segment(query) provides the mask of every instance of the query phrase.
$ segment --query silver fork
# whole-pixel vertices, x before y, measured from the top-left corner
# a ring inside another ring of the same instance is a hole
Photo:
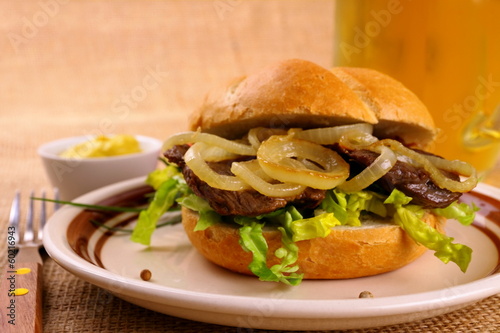
[[[42,332],[42,292],[43,276],[42,271],[43,261],[39,251],[42,244],[42,233],[47,217],[47,207],[45,199],[45,190],[41,194],[42,200],[35,200],[33,190],[30,194],[30,198],[24,227],[21,222],[21,196],[18,190],[12,203],[9,220],[7,244],[8,248],[8,262],[1,282],[6,284],[6,288],[1,288],[2,292],[1,297],[8,297],[1,304],[8,304],[10,308],[1,305],[0,310],[2,318],[8,318],[1,321],[1,332]],[[35,209],[35,201],[39,201],[40,209]],[[14,257],[14,249],[18,251]]]

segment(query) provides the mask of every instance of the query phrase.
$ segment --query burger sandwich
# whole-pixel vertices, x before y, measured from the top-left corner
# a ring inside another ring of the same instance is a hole
[[[190,131],[176,134],[166,140],[164,147],[165,167],[150,174],[147,181],[156,191],[149,208],[141,213],[132,237],[134,241],[147,244],[160,216],[167,211],[181,206],[183,225],[191,243],[208,260],[231,271],[257,276],[262,280],[296,285],[303,279],[343,279],[374,275],[394,270],[409,264],[429,249],[444,263],[453,262],[464,272],[471,259],[471,249],[444,234],[444,225],[447,219],[455,219],[466,225],[472,223],[476,208],[457,201],[462,194],[473,189],[477,182],[475,171],[469,164],[457,160],[449,161],[424,151],[432,144],[437,132],[428,110],[414,94],[393,78],[371,69],[339,67],[329,70],[308,61],[292,59],[269,66],[254,74],[236,80],[220,91],[210,94],[189,119]]]

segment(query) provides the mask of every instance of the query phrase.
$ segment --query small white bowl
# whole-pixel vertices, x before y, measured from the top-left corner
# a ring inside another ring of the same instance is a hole
[[[143,136],[134,136],[139,141],[142,152],[130,154],[108,157],[76,159],[64,158],[60,156],[63,151],[79,143],[87,141],[93,138],[85,135],[79,137],[72,137],[50,142],[42,145],[38,149],[38,153],[41,158],[48,177],[52,185],[58,188],[61,200],[69,201],[81,195],[93,190],[110,184],[129,179],[146,175],[157,167],[158,160],[163,142],[157,139]]]

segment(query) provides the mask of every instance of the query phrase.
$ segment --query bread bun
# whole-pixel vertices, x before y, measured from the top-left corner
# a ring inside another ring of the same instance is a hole
[[[405,142],[415,144],[423,148],[433,140],[435,133],[434,123],[426,108],[419,99],[399,82],[383,74],[373,70],[357,68],[336,68],[329,70],[305,60],[291,59],[270,66],[254,74],[239,79],[217,92],[208,95],[201,108],[192,114],[189,121],[189,129],[212,133],[231,139],[240,137],[250,129],[255,127],[304,128],[324,127],[363,122],[374,124],[376,133],[382,137],[401,137]]]
[[[433,119],[428,110],[415,94],[408,89],[401,83],[389,76],[372,69],[362,68],[340,67],[332,68],[332,72],[356,93],[366,104],[370,105],[370,109],[375,113],[378,122],[374,127],[374,135],[380,138],[388,138],[399,137],[403,138],[405,142],[414,143],[419,143],[424,146],[429,144],[433,139],[436,133],[435,125]]]
[[[404,266],[421,256],[428,249],[412,240],[398,225],[380,221],[371,220],[363,222],[363,227],[335,227],[327,237],[295,242],[299,248],[299,256],[298,260],[299,272],[304,274],[304,279],[340,279],[353,278],[373,275],[391,271]],[[253,276],[248,267],[252,259],[252,254],[243,250],[240,246],[238,228],[236,224],[218,224],[201,231],[194,231],[199,215],[195,212],[183,207],[182,214],[182,221],[187,234],[192,244],[205,258],[214,263],[229,270]],[[277,230],[265,229],[264,234],[269,247],[268,256],[268,267],[277,264],[278,260],[274,255],[275,250],[281,247],[281,233]],[[439,230],[443,229],[445,220],[428,212],[424,217],[424,221]]]
[[[371,69],[342,67],[327,69],[305,60],[291,59],[270,66],[254,74],[236,80],[218,92],[208,95],[202,107],[191,115],[189,122],[190,129],[211,133],[230,139],[240,138],[251,129],[257,127],[288,128],[313,128],[335,126],[362,122],[374,124],[374,134],[379,138],[399,138],[405,143],[424,148],[434,140],[436,129],[431,116],[421,101],[398,81],[386,75]],[[299,249],[298,267],[305,279],[343,279],[374,275],[394,270],[406,265],[422,255],[427,249],[410,238],[404,230],[389,221],[372,217],[360,227],[335,227],[327,237],[295,242]],[[200,231],[193,231],[199,218],[196,212],[183,208],[183,225],[193,246],[210,261],[229,270],[253,276],[248,267],[252,260],[252,254],[243,250],[240,244],[238,225],[233,223],[221,223]],[[264,234],[269,248],[267,262],[269,266],[280,263],[273,253],[282,246],[280,231],[265,226]],[[423,220],[440,231],[445,220],[427,212]]]

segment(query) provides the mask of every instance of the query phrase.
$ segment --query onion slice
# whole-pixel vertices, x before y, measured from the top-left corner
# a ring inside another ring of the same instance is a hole
[[[381,154],[371,164],[357,175],[351,179],[339,185],[340,189],[346,192],[355,192],[363,190],[382,177],[394,166],[397,161],[397,157],[392,150],[384,146],[380,146],[373,150]]]
[[[257,160],[251,160],[253,161],[239,162],[232,162],[231,171],[237,176],[247,183],[258,192],[266,196],[273,197],[286,197],[298,195],[304,191],[306,187],[302,185],[287,183],[272,184],[265,180],[267,174],[263,173]]]
[[[285,183],[296,183],[318,189],[330,189],[335,187],[347,179],[349,172],[349,165],[335,152],[320,145],[308,141],[296,139],[289,136],[282,136],[276,135],[263,142],[257,152],[257,160],[264,171],[273,178]],[[320,170],[308,168],[305,164],[300,162],[301,159],[306,159],[320,167]]]
[[[432,155],[420,154],[432,163],[433,165],[439,169],[451,172],[460,173],[458,174],[465,175],[469,176],[474,174],[475,170],[471,165],[463,161],[459,160],[448,160]]]
[[[206,162],[203,155],[203,150],[207,148],[207,145],[201,142],[198,142],[191,146],[185,154],[184,157],[185,162],[198,177],[212,187],[225,190],[234,191],[238,191],[250,188],[250,186],[237,177],[233,176],[217,174]]]
[[[397,141],[389,139],[385,139],[376,143],[390,148],[396,153],[407,156],[411,159],[410,163],[423,168],[428,172],[435,184],[441,188],[447,189],[453,192],[458,192],[463,193],[471,191],[478,183],[476,171],[473,167],[464,162],[458,161],[448,161],[443,159],[435,158],[431,156],[419,153],[404,146],[404,145]],[[456,181],[445,176],[440,169],[456,173],[462,176],[469,177],[462,181]],[[434,165],[435,163],[439,165]]]
[[[273,135],[286,135],[287,133],[288,132],[284,129],[274,128],[256,127],[258,128],[254,128],[250,129],[247,135],[247,139],[252,147],[256,150],[260,147],[261,143],[266,140]]]
[[[313,129],[299,131],[294,133],[294,138],[301,139],[323,145],[333,144],[340,142],[341,138],[345,136],[362,138],[368,144],[375,142],[377,139],[371,135],[373,131],[373,126],[370,124],[361,123],[357,124],[339,126]]]
[[[203,149],[202,153],[204,161],[215,162],[234,159],[235,159],[241,156],[241,155],[229,152],[228,151],[216,146],[207,146],[207,147]]]
[[[231,153],[248,156],[253,156],[256,154],[256,150],[251,146],[238,142],[230,140],[225,139],[216,135],[207,133],[196,132],[190,131],[192,132],[186,132],[175,134],[165,141],[163,148],[164,150],[172,148],[175,145],[202,142],[207,144],[211,146],[215,146],[223,149]]]

